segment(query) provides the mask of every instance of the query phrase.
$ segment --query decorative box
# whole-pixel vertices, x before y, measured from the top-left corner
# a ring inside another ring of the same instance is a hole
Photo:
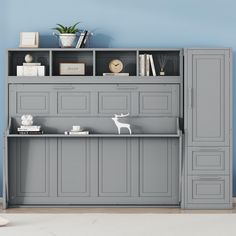
[[[59,73],[61,75],[85,75],[85,64],[83,63],[60,63],[59,70],[60,68]]]

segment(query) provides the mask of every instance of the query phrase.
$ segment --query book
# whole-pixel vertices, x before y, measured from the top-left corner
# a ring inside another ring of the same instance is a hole
[[[129,76],[129,73],[103,73],[103,76]]]
[[[152,54],[149,55],[150,63],[153,77],[154,76],[156,76],[156,72],[154,63],[153,56]]]
[[[82,40],[82,42],[80,48],[83,48],[85,45],[85,41],[88,34],[88,32],[89,31],[85,30],[85,34]]]
[[[72,135],[88,135],[89,133],[89,131],[70,131],[69,134]]]
[[[87,42],[90,35],[91,34],[87,31],[86,35],[84,36],[84,40],[82,42],[81,48],[84,48],[85,47]]]
[[[85,32],[81,32],[80,36],[76,45],[76,48],[81,48],[82,45],[84,41],[84,37],[85,38],[88,31],[83,31]]]
[[[42,127],[40,126],[31,125],[27,126],[21,125],[20,128],[25,129],[35,129],[35,128],[39,129]]]
[[[150,75],[150,55],[149,54],[145,54],[145,75],[148,76]]]
[[[145,76],[145,59],[144,54],[140,54],[139,57],[139,75],[141,76]]]
[[[41,131],[41,126],[20,126],[22,127],[18,127],[17,130],[18,131]]]
[[[32,135],[43,134],[43,131],[18,131],[18,134],[25,135]]]
[[[23,66],[41,66],[41,63],[25,63],[24,61]]]

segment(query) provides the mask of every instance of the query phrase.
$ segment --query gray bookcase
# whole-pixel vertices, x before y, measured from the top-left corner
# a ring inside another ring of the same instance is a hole
[[[184,208],[230,208],[232,204],[232,189],[231,106],[231,67],[229,62],[231,53],[230,49],[189,49],[185,51],[181,49],[119,49],[115,48],[83,49],[9,49],[7,53],[8,60],[6,122],[4,170],[4,207],[20,205],[130,205],[180,206]],[[34,60],[46,66],[46,74],[42,77],[32,77],[16,76],[16,66],[22,64],[27,53],[33,54]],[[41,125],[44,131],[43,135],[17,135],[17,129],[20,125],[21,114],[33,114],[36,125]],[[85,62],[85,75],[61,76],[59,72],[59,63]],[[152,54],[157,76],[140,76],[139,54]],[[111,118],[116,113],[127,113],[131,115],[125,121],[131,124],[132,135],[125,131],[119,136]],[[123,61],[123,72],[130,76],[102,76],[109,71],[109,63],[113,58]],[[64,135],[64,131],[77,124],[91,131],[89,135]],[[164,76],[159,76],[160,68],[158,61],[162,54],[167,58]],[[206,97],[210,90],[213,98]],[[212,111],[215,119],[212,123]]]

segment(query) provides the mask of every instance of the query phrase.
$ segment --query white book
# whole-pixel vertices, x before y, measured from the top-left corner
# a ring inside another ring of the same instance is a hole
[[[28,128],[29,129],[33,128],[32,129],[36,128],[40,129],[41,127],[42,126],[31,125],[27,126],[25,125],[21,125],[21,127],[19,128],[26,129]]]
[[[88,135],[89,133],[89,131],[70,131],[69,134],[72,135]]]
[[[82,44],[83,40],[85,36],[85,33],[87,32],[81,32],[81,33],[76,45],[76,48],[80,48]]]
[[[129,73],[103,73],[103,76],[129,76]]]
[[[32,66],[26,65],[28,66],[17,66],[17,76],[45,76],[45,66]]]
[[[139,75],[141,76],[145,76],[145,58],[144,54],[140,54],[139,57]]]
[[[41,63],[23,63],[23,66],[41,66]]]
[[[150,75],[150,59],[149,54],[145,54],[145,67],[146,71],[145,69],[145,75],[148,76]]]
[[[154,63],[153,56],[152,54],[149,55],[150,61],[150,63],[153,77],[154,76],[156,76],[156,72]]]
[[[42,129],[38,128],[40,129],[36,128],[29,128],[31,129],[27,128],[17,128],[18,131],[39,131]]]

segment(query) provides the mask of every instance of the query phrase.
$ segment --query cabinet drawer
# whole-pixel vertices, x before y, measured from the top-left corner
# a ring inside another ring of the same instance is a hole
[[[202,203],[206,204],[223,203],[229,203],[230,199],[229,192],[230,194],[229,177],[230,176],[188,176],[188,203]]]
[[[229,148],[224,148],[204,147],[200,148],[198,147],[195,147],[191,148],[186,148],[189,150],[187,151],[188,155],[187,159],[188,165],[188,175],[210,174],[216,174],[225,175],[229,174],[230,163]]]

